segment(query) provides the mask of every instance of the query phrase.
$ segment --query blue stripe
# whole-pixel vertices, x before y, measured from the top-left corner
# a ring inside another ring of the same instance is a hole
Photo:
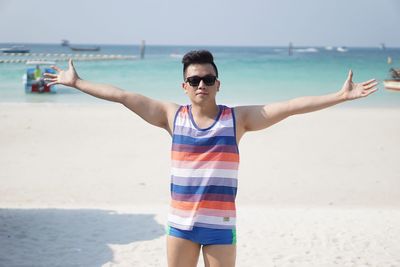
[[[196,145],[178,144],[172,144],[172,151],[184,152],[199,153],[214,152],[218,152],[233,153],[238,154],[238,149],[236,145],[222,145],[216,146],[218,145],[210,146],[200,146]]]
[[[194,225],[194,227],[210,228],[213,229],[234,229],[237,228],[233,225],[223,225],[211,224],[195,222]],[[229,244],[231,244],[230,242]]]
[[[236,131],[236,120],[234,108],[231,108],[232,119],[233,121],[234,131],[233,129],[235,140],[237,140]],[[239,153],[239,151],[237,143],[235,143],[238,150],[237,153]]]
[[[174,117],[173,128],[173,133],[175,132],[176,124],[176,120],[178,115],[183,107],[184,106],[180,106],[177,110]]]
[[[221,194],[236,195],[237,189],[236,187],[222,186],[212,186],[214,185],[206,186],[182,186],[171,183],[171,192],[173,192],[181,194],[206,194],[204,193],[213,194]]]
[[[219,136],[207,138],[193,138],[188,136],[180,135],[174,135],[173,138],[173,143],[176,144],[180,144],[197,145],[201,146],[222,145],[236,145],[236,140],[234,136]]]

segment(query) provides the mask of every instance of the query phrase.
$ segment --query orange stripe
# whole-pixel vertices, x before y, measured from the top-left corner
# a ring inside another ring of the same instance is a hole
[[[199,206],[199,202],[187,202],[183,201],[171,200],[171,206],[174,208],[182,210],[197,210]]]
[[[229,116],[231,114],[231,110],[229,109],[225,109],[221,114],[222,117]]]
[[[186,106],[182,107],[179,113],[180,115],[184,115],[188,113],[188,110]]]
[[[231,202],[212,201],[211,201],[202,201],[200,204],[200,208],[218,209],[223,210],[235,210],[235,203]]]
[[[211,201],[191,202],[190,202],[171,200],[171,206],[174,208],[184,210],[197,210],[200,208],[216,209],[221,210],[235,210],[235,203],[231,202]]]
[[[217,152],[201,153],[180,152],[176,151],[172,151],[172,159],[174,160],[187,161],[222,161],[235,162],[239,162],[239,155],[234,153]]]

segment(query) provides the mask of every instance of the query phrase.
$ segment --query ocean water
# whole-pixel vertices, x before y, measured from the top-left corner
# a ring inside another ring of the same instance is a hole
[[[129,91],[134,91],[153,98],[182,104],[189,103],[181,87],[182,79],[182,65],[180,61],[183,54],[193,49],[208,49],[213,53],[219,70],[221,85],[221,89],[217,97],[217,102],[230,105],[243,104],[264,104],[307,95],[320,95],[335,92],[340,89],[347,76],[348,70],[352,69],[354,73],[354,81],[359,82],[374,78],[380,81],[379,91],[367,98],[343,104],[349,106],[400,107],[400,93],[385,90],[381,81],[390,77],[388,72],[391,67],[400,67],[400,48],[356,48],[350,47],[347,52],[340,52],[335,49],[327,50],[322,47],[295,47],[292,56],[288,55],[287,47],[238,47],[146,46],[145,59],[106,61],[76,61],[75,66],[80,76],[85,79],[100,83],[112,84]],[[107,102],[84,94],[75,89],[59,86],[57,94],[25,94],[22,81],[22,77],[27,67],[24,63],[0,63],[0,102],[26,103],[35,102],[66,103],[104,103]],[[139,55],[140,51],[139,46],[115,45],[101,45],[101,52],[85,52],[89,54],[106,54]],[[73,53],[67,48],[57,44],[25,44],[30,48],[32,53]],[[62,68],[66,68],[67,63],[61,61],[56,64]],[[0,54],[0,59],[9,59],[12,57]],[[387,61],[389,55],[394,62],[388,66]],[[0,47],[8,47],[8,44],[0,44]]]

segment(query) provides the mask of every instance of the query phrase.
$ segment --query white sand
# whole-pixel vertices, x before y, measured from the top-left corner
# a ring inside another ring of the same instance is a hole
[[[106,105],[30,104],[0,104],[0,266],[166,266],[164,226],[168,209],[170,138],[166,132],[147,124],[128,110],[116,104]],[[246,135],[240,144],[241,160],[238,197],[238,249],[237,266],[400,266],[400,165],[398,161],[400,150],[400,109],[364,109],[334,108],[315,113],[293,117],[267,130]]]

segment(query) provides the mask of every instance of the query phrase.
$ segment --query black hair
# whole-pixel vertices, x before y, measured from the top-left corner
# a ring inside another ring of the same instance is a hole
[[[186,68],[187,69],[189,65],[194,64],[211,64],[213,67],[215,71],[216,75],[217,78],[218,76],[218,70],[214,62],[214,60],[213,56],[210,51],[204,50],[196,50],[186,53],[182,59],[183,69],[183,75],[185,79]]]

